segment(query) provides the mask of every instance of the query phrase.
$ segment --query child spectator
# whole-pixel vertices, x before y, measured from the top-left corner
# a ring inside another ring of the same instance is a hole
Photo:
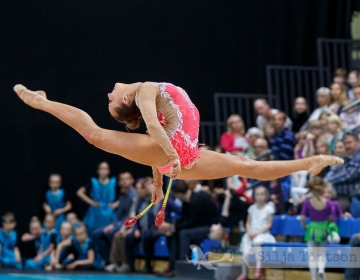
[[[339,68],[335,70],[333,77],[333,82],[335,83],[339,83],[343,85],[345,84],[346,80],[346,79],[348,72],[345,68]]]
[[[310,129],[306,139],[305,144],[303,150],[303,157],[307,157],[315,155],[316,151],[315,152],[316,141],[321,138],[325,137],[325,133],[324,128],[320,121],[319,120],[315,120],[310,123]]]
[[[10,212],[1,217],[2,223],[2,227],[0,230],[0,263],[2,268],[9,268],[22,269],[22,265],[20,252],[17,245],[17,233],[15,230],[16,226],[16,222],[14,214]]]
[[[274,122],[267,122],[264,126],[264,132],[265,138],[270,144],[271,139],[275,137],[276,132],[276,128]]]
[[[316,143],[315,149],[317,155],[331,155],[331,152],[330,147],[327,142],[323,139],[319,139]],[[329,172],[331,167],[330,166],[326,166],[317,176],[318,176],[322,178]]]
[[[51,214],[47,214],[44,221],[45,229],[42,233],[40,237],[39,244],[35,247],[38,247],[36,256],[34,259],[30,259],[25,262],[25,269],[30,270],[40,270],[45,268],[45,266],[49,265],[51,262],[50,256],[52,251],[56,248],[58,238],[58,234],[54,227],[55,227],[55,217]]]
[[[273,204],[268,202],[269,198],[269,194],[266,188],[262,186],[258,186],[260,187],[255,188],[255,203],[249,207],[248,212],[248,216],[246,224],[246,232],[242,238],[240,246],[240,249],[243,255],[242,270],[242,274],[236,280],[243,280],[247,278],[247,270],[246,263],[249,256],[253,247],[255,247],[255,255],[260,257],[261,251],[261,244],[266,242],[267,243],[276,243],[275,237],[271,235],[269,231],[272,227],[273,217],[275,210]],[[261,261],[257,256],[256,263],[255,278],[261,278]]]
[[[347,81],[351,88],[348,91],[348,98],[352,100],[356,99],[355,98],[354,94],[353,89],[356,85],[360,83],[360,72],[355,70],[353,71],[351,71],[348,76],[348,80]]]
[[[57,246],[56,253],[56,258],[57,262],[54,267],[58,269],[75,270],[89,270],[100,269],[102,268],[100,255],[97,252],[92,242],[88,237],[87,230],[84,225],[76,225],[73,231],[74,235],[70,238],[63,241]],[[71,257],[72,254],[73,258],[67,259]]]
[[[43,204],[43,208],[46,213],[53,214],[56,218],[56,224],[55,226],[56,230],[59,230],[61,223],[65,221],[65,213],[71,210],[72,205],[64,189],[61,187],[62,183],[62,179],[60,174],[52,174],[49,176],[49,180],[48,184],[50,189],[46,192],[45,199]]]
[[[112,223],[116,220],[116,214],[115,210],[118,206],[118,202],[116,178],[110,178],[110,168],[108,162],[101,162],[98,166],[97,172],[98,174],[98,178],[92,177],[88,184],[78,189],[77,194],[79,198],[90,206],[84,216],[83,221],[91,233],[95,228],[105,227]]]
[[[339,111],[343,105],[343,102],[346,98],[347,100],[347,95],[346,90],[344,84],[338,83],[339,82],[335,82],[331,84],[330,89],[330,102],[329,109],[332,113],[337,114],[339,113]]]
[[[356,106],[353,107],[349,109],[344,112],[340,113],[340,121],[341,119],[342,126],[350,128],[356,125],[360,124],[360,114],[358,111]],[[348,99],[346,100],[344,100],[343,105],[346,106],[352,103],[353,101]]]
[[[309,132],[305,130],[298,132],[295,136],[296,141],[297,139],[297,144],[295,145],[294,152],[294,159],[300,159],[304,158],[303,155],[303,150],[305,145],[306,139],[308,133]]]
[[[66,216],[66,221],[67,221],[71,224],[72,228],[73,226],[78,224],[82,222],[78,219],[78,218],[77,214],[73,212],[69,212]]]
[[[345,145],[343,141],[344,140],[337,140],[335,143],[335,148],[334,155],[339,157],[344,158],[346,155],[346,150]]]
[[[304,202],[301,213],[301,224],[304,229],[306,229],[305,240],[308,244],[308,249],[309,255],[313,254],[318,257],[314,260],[309,260],[309,266],[312,280],[317,280],[317,269],[318,267],[319,280],[326,280],[324,273],[325,269],[325,249],[327,241],[328,227],[329,224],[332,220],[332,215],[331,204],[329,200],[323,197],[324,189],[328,186],[322,178],[315,176],[308,181],[308,189],[314,196]],[[311,218],[308,227],[305,222],[307,217]]]
[[[344,134],[342,131],[342,127],[340,119],[337,115],[334,114],[328,117],[328,119],[327,133],[330,135],[331,135],[327,142],[329,146],[332,155],[334,153],[335,147],[335,142],[336,140],[340,140],[342,139]]]

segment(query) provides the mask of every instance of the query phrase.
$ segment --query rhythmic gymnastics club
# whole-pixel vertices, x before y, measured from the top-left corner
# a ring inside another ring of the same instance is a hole
[[[172,184],[172,180],[170,177],[169,181],[168,186],[163,203],[161,209],[156,216],[155,223],[155,224],[157,227],[161,226],[165,218],[165,209],[169,195]]]
[[[142,212],[137,215],[136,216],[127,218],[127,219],[124,224],[125,224],[126,227],[131,227],[136,224],[137,220],[143,216],[154,204],[154,202],[151,202]]]

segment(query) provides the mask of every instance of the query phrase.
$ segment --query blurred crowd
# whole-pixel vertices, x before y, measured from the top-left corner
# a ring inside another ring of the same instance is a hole
[[[81,219],[72,209],[72,204],[62,184],[61,174],[50,174],[48,182],[49,189],[44,196],[43,209],[45,213],[44,221],[34,216],[29,223],[29,232],[18,237],[16,233],[16,217],[10,212],[3,215],[0,233],[0,264],[4,268],[35,270],[91,270],[104,269],[109,272],[126,273],[135,271],[135,260],[142,250],[145,263],[142,273],[153,273],[154,247],[159,237],[166,237],[169,256],[169,266],[159,276],[172,277],[176,260],[186,260],[191,253],[190,245],[199,244],[205,239],[219,240],[224,244],[238,245],[246,229],[248,210],[255,200],[254,190],[261,187],[274,209],[274,214],[299,215],[302,205],[311,195],[307,186],[312,176],[306,171],[297,172],[286,177],[270,181],[259,181],[239,176],[207,181],[175,181],[167,204],[165,222],[159,227],[155,227],[155,218],[162,203],[157,204],[140,219],[135,226],[129,228],[124,225],[126,219],[137,215],[150,204],[153,179],[149,177],[135,179],[130,172],[125,171],[112,178],[108,162],[100,162],[97,169],[97,178],[91,178],[88,183],[77,190],[77,196],[89,206]],[[296,98],[292,112],[284,112],[279,108],[272,108],[266,99],[256,99],[253,104],[256,114],[256,127],[246,128],[241,116],[237,114],[229,116],[227,123],[227,131],[222,134],[217,147],[202,146],[201,149],[212,149],[220,153],[228,153],[261,161],[300,159],[314,155],[336,155],[345,159],[345,165],[325,168],[319,175],[327,185],[323,195],[328,199],[338,201],[341,207],[341,215],[360,217],[360,143],[358,129],[360,122],[360,111],[356,101],[360,99],[360,75],[358,71],[348,72],[341,68],[335,71],[333,83],[328,87],[321,87],[313,94],[318,107],[310,113],[307,100],[303,97]],[[31,258],[23,257],[18,247],[19,242],[31,244],[35,252]]]

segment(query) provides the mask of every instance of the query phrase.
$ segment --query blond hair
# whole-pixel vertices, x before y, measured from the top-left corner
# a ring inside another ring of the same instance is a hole
[[[246,129],[245,130],[245,125],[243,120],[241,116],[238,114],[233,114],[229,116],[227,120],[227,130],[228,128],[227,132],[229,133],[233,132],[231,130],[231,124],[233,120],[231,120],[235,117],[238,117],[239,118],[242,125],[241,135],[242,134],[244,134]]]
[[[328,122],[332,122],[336,123],[336,124],[338,128],[338,132],[340,132],[342,130],[342,126],[341,121],[338,115],[332,114],[328,117]]]

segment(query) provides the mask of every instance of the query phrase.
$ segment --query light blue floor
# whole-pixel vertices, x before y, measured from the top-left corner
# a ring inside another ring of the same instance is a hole
[[[87,275],[83,275],[75,274],[77,275],[67,274],[37,274],[9,273],[7,274],[0,274],[0,279],[3,280],[60,280],[151,280],[156,278],[154,275],[153,277],[130,275],[132,276],[120,275],[99,274]],[[171,280],[166,278],[160,278],[166,280]]]

